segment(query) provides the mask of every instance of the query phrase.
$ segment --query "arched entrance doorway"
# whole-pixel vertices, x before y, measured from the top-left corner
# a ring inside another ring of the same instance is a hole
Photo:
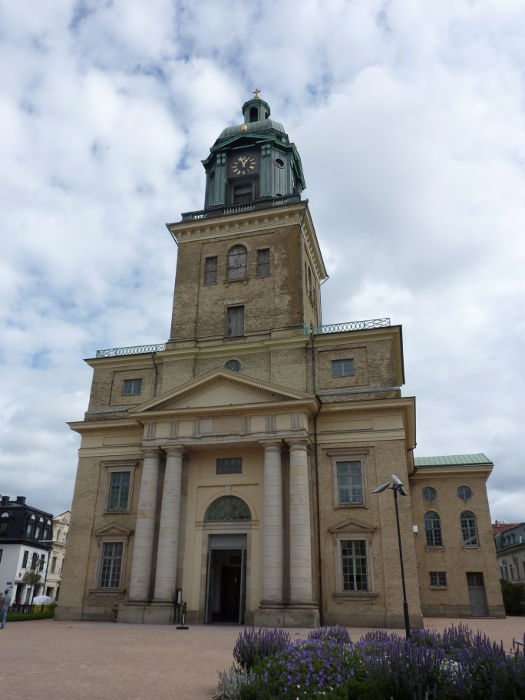
[[[244,620],[246,593],[246,564],[247,538],[245,533],[218,533],[209,535],[208,543],[205,623],[226,623],[243,624]],[[205,523],[213,524],[251,521],[251,511],[243,500],[234,496],[224,496],[214,501],[209,507],[205,515]]]

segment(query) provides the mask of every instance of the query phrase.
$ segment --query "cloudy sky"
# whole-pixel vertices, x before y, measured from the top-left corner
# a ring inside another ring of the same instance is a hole
[[[81,419],[88,403],[92,370],[82,361],[100,348],[166,341],[169,330],[176,250],[164,224],[203,206],[204,180],[201,161],[224,126],[242,122],[240,108],[256,86],[301,152],[312,213],[330,277],[323,289],[324,323],[383,317],[403,326],[406,380],[403,394],[417,396],[417,455],[483,452],[496,463],[488,484],[492,518],[524,521],[523,430],[525,307],[525,41],[525,4],[520,0],[422,1],[324,0],[203,0],[183,3],[172,0],[0,0],[0,169],[1,173],[0,338],[0,494],[26,495],[31,503],[57,514],[71,506],[79,439],[65,423]]]

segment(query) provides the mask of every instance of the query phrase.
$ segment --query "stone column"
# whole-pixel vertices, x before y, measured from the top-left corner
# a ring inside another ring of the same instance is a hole
[[[156,512],[156,506],[160,453],[158,448],[144,448],[144,456],[137,514],[129,595],[131,601],[147,601],[149,597],[149,588],[150,584]]]
[[[308,441],[304,439],[286,441],[290,449],[290,600],[291,604],[298,603],[313,604],[312,558],[311,525],[310,518],[310,497],[307,452]]]
[[[268,442],[263,442],[265,451],[264,455],[263,516],[262,603],[282,603],[283,597],[283,510],[281,448],[281,440]]]
[[[173,602],[175,597],[178,546],[179,540],[182,462],[184,448],[182,446],[172,446],[165,448],[167,456],[162,499],[159,532],[156,575],[155,581],[154,600],[158,602],[163,601]]]

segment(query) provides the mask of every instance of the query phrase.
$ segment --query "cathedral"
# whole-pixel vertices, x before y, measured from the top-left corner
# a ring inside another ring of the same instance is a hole
[[[482,454],[415,458],[416,434],[415,397],[403,396],[404,368],[402,329],[386,318],[322,325],[321,286],[327,273],[307,201],[301,196],[305,183],[300,154],[281,123],[271,118],[270,105],[256,93],[242,107],[243,123],[223,130],[203,162],[206,183],[203,209],[186,213],[167,227],[178,248],[170,337],[164,344],[100,350],[87,362],[93,370],[90,402],[83,420],[69,424],[81,437],[67,554],[57,618],[167,624],[173,622],[177,603],[186,602],[188,622],[312,627],[321,624],[403,627],[403,595],[394,503],[391,492],[372,493],[397,474],[407,494],[398,501],[409,617],[413,627],[421,627],[423,616],[504,616],[485,484],[494,465]]]

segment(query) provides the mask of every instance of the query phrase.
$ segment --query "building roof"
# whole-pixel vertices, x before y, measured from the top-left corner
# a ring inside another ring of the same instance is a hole
[[[421,468],[437,468],[442,467],[491,465],[493,464],[491,460],[486,457],[483,453],[477,453],[475,454],[451,455],[441,456],[419,457],[414,457],[414,464],[416,469]]]

